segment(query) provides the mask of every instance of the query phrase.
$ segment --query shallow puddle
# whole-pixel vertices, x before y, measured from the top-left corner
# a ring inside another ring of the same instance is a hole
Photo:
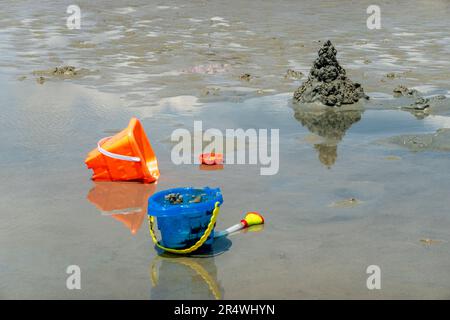
[[[250,4],[172,2],[166,7],[146,0],[129,7],[117,1],[83,3],[82,31],[68,30],[65,23],[66,6],[46,1],[32,5],[27,1],[15,1],[0,11],[0,87],[0,139],[1,143],[0,222],[0,298],[99,298],[178,299],[389,298],[449,298],[450,287],[449,212],[449,152],[413,152],[398,145],[376,143],[394,136],[431,134],[442,128],[450,128],[448,111],[418,116],[400,109],[391,92],[399,83],[420,90],[424,95],[449,94],[449,3],[437,1],[404,1],[383,4],[388,15],[380,32],[365,29],[366,9],[370,2],[319,2],[315,1],[257,2]],[[160,257],[151,243],[146,216],[146,200],[155,191],[181,186],[221,187],[224,199],[216,229],[220,230],[239,222],[247,211],[259,211],[267,220],[263,230],[235,234],[225,243],[218,243],[213,255],[206,257]],[[219,168],[207,168],[197,165],[175,165],[169,156],[174,145],[169,136],[180,127],[192,132],[197,120],[202,120],[203,129],[279,129],[279,169],[276,175],[261,175],[262,164],[234,165],[226,162]],[[158,158],[161,177],[156,185],[93,183],[83,162],[87,152],[96,147],[97,141],[125,127],[132,115],[140,118]],[[371,99],[362,109],[342,112],[307,110],[291,105],[291,96],[303,79],[284,78],[289,68],[307,75],[321,43],[329,38],[335,43],[339,60],[354,81],[360,82]],[[89,72],[73,79],[53,79],[38,85],[32,72],[64,65],[71,65]],[[365,269],[375,263],[383,272],[383,290],[376,292],[367,290]],[[67,266],[77,264],[82,270],[82,290],[66,290]],[[440,239],[432,245],[418,239]],[[240,81],[242,74],[250,74],[249,81]]]

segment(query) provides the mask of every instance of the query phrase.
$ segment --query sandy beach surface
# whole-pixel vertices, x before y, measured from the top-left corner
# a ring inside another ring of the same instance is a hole
[[[427,137],[450,126],[450,2],[442,0],[382,2],[382,29],[370,31],[366,26],[368,1],[199,1],[135,1],[128,6],[119,1],[78,1],[82,14],[80,30],[69,30],[66,25],[68,1],[1,1],[0,20],[0,298],[101,299],[342,299],[450,298],[450,188],[448,134],[428,143]],[[178,186],[221,187],[224,201],[216,228],[221,230],[239,221],[246,211],[258,211],[266,217],[264,228],[236,234],[217,243],[217,256],[173,258],[157,255],[150,238],[146,220],[147,199],[153,192]],[[279,129],[279,173],[262,177],[259,165],[225,165],[222,171],[201,170],[198,165],[175,165],[171,160],[171,133],[179,127],[192,131],[196,120],[203,120],[203,128]],[[140,118],[158,158],[161,177],[157,185],[94,183],[83,159],[101,137],[109,136],[125,127],[132,116]],[[361,84],[370,99],[359,108],[339,112],[306,110],[291,102],[293,93],[306,78],[322,42],[331,39],[338,52],[337,58],[351,79]],[[402,108],[410,103],[407,97],[395,98],[392,90],[400,85],[415,89],[425,98],[444,97],[427,111]],[[81,267],[82,290],[66,289],[67,266],[77,265]],[[367,266],[378,265],[382,273],[382,290],[367,290]],[[58,76],[47,71],[63,65],[75,66],[78,74]],[[285,74],[290,68],[303,74]]]

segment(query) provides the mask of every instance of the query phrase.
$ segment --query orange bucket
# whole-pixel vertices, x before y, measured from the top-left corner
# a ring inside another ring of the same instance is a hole
[[[98,143],[96,148],[89,152],[85,161],[88,168],[93,170],[93,174],[92,179],[96,181],[140,181],[148,183],[156,181],[160,176],[156,157],[143,128],[139,120],[133,117],[130,121],[128,127],[114,136],[101,139]]]

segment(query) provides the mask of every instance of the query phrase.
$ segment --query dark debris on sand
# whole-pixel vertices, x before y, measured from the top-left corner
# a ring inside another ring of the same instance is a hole
[[[53,75],[66,76],[73,76],[77,74],[77,71],[75,67],[71,66],[63,66],[61,67],[55,67],[55,69],[53,71]]]
[[[183,202],[183,196],[179,193],[172,193],[165,195],[165,200],[171,204],[174,205],[178,204],[182,204]]]
[[[423,97],[419,91],[415,89],[410,89],[402,85],[400,85],[393,89],[394,97],[403,97],[412,98],[413,102],[407,106],[403,106],[402,109],[421,111],[427,109],[431,106],[440,101],[446,99],[445,95],[440,95],[429,98]]]
[[[45,70],[41,70],[33,71],[32,74],[36,76],[58,77],[67,78],[77,76],[80,70],[75,68],[74,66],[67,65],[65,66],[60,66]]]

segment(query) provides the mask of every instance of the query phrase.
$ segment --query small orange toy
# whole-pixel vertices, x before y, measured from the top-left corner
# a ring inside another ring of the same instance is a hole
[[[219,153],[204,153],[200,155],[199,158],[201,164],[210,165],[216,165],[223,164],[223,154]]]
[[[114,136],[101,139],[98,143],[96,148],[89,152],[85,161],[88,168],[93,170],[93,174],[92,179],[98,181],[141,181],[147,183],[155,182],[160,176],[156,157],[150,144],[143,128],[139,120],[133,117],[130,121],[128,127]]]

